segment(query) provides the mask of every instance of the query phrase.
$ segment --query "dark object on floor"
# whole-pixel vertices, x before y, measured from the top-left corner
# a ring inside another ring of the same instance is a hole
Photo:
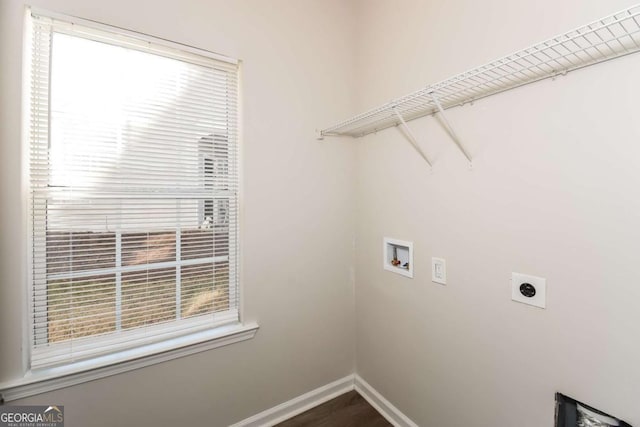
[[[556,427],[570,427],[595,426],[610,427],[608,426],[631,427],[630,425],[620,420],[605,413],[573,399],[556,392]],[[605,420],[611,420],[609,423]]]
[[[278,425],[275,427],[388,427],[392,425],[381,415],[361,396],[355,391],[351,391],[301,414]]]

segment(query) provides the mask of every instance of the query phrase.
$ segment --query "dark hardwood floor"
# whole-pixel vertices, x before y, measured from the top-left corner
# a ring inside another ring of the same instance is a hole
[[[275,426],[277,427],[383,427],[387,427],[392,425],[381,415],[361,396],[355,391],[351,391]]]

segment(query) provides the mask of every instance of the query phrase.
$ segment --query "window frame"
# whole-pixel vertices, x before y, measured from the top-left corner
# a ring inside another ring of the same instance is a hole
[[[69,279],[113,274],[115,282],[115,329],[113,333],[101,335],[73,338],[69,341],[49,342],[48,331],[41,328],[47,328],[48,320],[44,325],[40,322],[35,323],[37,314],[43,307],[46,311],[48,305],[46,297],[31,295],[29,300],[32,313],[29,321],[33,323],[30,328],[31,338],[29,365],[33,366],[35,362],[40,360],[39,356],[43,353],[45,358],[50,357],[54,360],[47,365],[63,364],[64,355],[57,357],[58,352],[66,354],[65,349],[80,348],[80,359],[100,356],[120,349],[129,349],[133,346],[127,343],[128,339],[138,337],[141,341],[141,345],[150,341],[158,341],[163,335],[178,336],[183,328],[191,324],[193,333],[208,329],[207,323],[213,323],[214,318],[221,317],[223,323],[239,320],[239,314],[235,306],[232,314],[227,312],[228,320],[225,315],[215,316],[201,322],[178,318],[168,323],[142,328],[143,332],[121,329],[123,280],[120,278],[129,271],[152,271],[159,267],[150,263],[125,269],[121,264],[125,233],[117,225],[114,230],[115,236],[115,263],[113,268],[97,268],[92,271],[80,271],[54,275]],[[212,58],[209,54],[203,55],[192,47],[187,54],[174,46],[168,46],[165,40],[156,40],[148,35],[142,44],[138,44],[139,37],[124,32],[120,29],[104,26],[97,27],[75,19],[53,17],[48,14],[41,14],[32,9],[31,16],[34,22],[40,19],[51,20],[52,35],[47,36],[49,45],[53,48],[55,33],[99,43],[104,42],[110,45],[136,50],[207,68],[220,63],[237,66],[239,61],[227,59],[222,60],[218,57]],[[232,269],[236,260],[235,240],[230,236],[235,224],[229,223],[229,236],[227,260],[229,267],[229,300],[235,291],[237,273]],[[36,250],[30,252],[29,263],[30,273],[36,263],[42,268],[48,269],[48,245],[44,242],[39,249],[40,257],[35,257]],[[49,73],[47,78],[49,110],[46,118],[49,129],[47,135],[51,145],[51,129],[53,118],[51,107],[51,72],[53,65],[53,52],[51,49],[47,61]],[[34,222],[31,229],[35,233],[37,223],[41,223],[38,233],[43,233],[40,238],[46,238],[48,231],[46,224],[48,220],[47,207],[45,209],[43,218],[37,217],[32,209],[29,216]],[[176,260],[164,267],[177,269],[191,264],[190,260],[181,259],[178,240],[176,240]],[[45,282],[38,284],[31,280],[29,285],[32,292],[39,288],[48,295],[49,277]],[[198,259],[194,264],[210,263],[214,265],[218,258],[214,256],[209,259]],[[144,338],[144,331],[149,332],[155,331],[161,333],[157,337]],[[89,350],[100,343],[105,343],[97,352]],[[50,195],[40,197],[47,206]],[[176,200],[176,212],[179,211],[180,201]],[[180,311],[176,301],[176,313],[180,317]],[[214,59],[214,63],[207,62],[208,58]],[[223,141],[230,143],[227,135]],[[231,195],[227,195],[226,200],[232,200]],[[47,168],[47,174],[51,173],[52,168]],[[226,162],[230,160],[227,154]],[[30,185],[30,192],[34,191]],[[116,205],[122,202],[117,200]],[[215,143],[214,137],[211,143]],[[231,172],[228,176],[234,176]],[[146,232],[142,228],[140,232]],[[30,243],[35,241],[31,238]]]
[[[235,275],[237,282],[236,291],[238,295],[237,320],[221,326],[202,330],[186,335],[175,336],[161,341],[90,358],[53,367],[31,368],[31,349],[34,342],[33,329],[33,274],[33,242],[32,227],[27,225],[27,278],[26,289],[27,299],[24,319],[23,376],[0,384],[0,395],[5,402],[65,387],[181,357],[253,338],[259,327],[256,322],[243,322],[243,313],[242,284],[240,272],[240,229],[239,224],[235,228],[236,237],[233,243],[237,258]],[[240,71],[241,61],[194,47],[84,19],[51,12],[35,8],[27,7],[25,11],[25,35],[23,51],[26,65],[23,69],[23,129],[29,129],[30,82],[31,34],[31,16],[35,15],[76,24],[138,40],[143,44],[155,43],[189,57],[204,56],[238,65],[238,84],[240,79]],[[237,161],[235,165],[237,177],[237,210],[234,220],[239,223],[241,219],[241,181],[240,118],[238,117],[236,142]],[[23,133],[23,145],[28,153],[31,142],[28,131]],[[26,161],[23,166],[26,171],[26,183],[30,182],[30,162]],[[30,199],[31,184],[22,187],[27,199]],[[26,209],[27,224],[32,216],[31,206]],[[240,113],[240,91],[238,91],[237,108],[238,116]]]

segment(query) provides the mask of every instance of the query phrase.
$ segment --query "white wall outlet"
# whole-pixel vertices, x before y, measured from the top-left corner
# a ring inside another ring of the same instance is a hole
[[[446,263],[445,259],[440,258],[432,257],[432,281],[439,284],[446,285]]]
[[[540,277],[513,272],[512,275],[512,300],[541,308],[546,308],[546,279]]]
[[[411,278],[413,278],[413,243],[411,242],[385,237],[383,240],[383,269]]]

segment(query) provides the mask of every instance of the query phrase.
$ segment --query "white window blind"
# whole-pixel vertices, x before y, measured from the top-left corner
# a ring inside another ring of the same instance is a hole
[[[179,48],[102,26],[87,26],[33,14],[31,21],[32,30],[29,139],[30,149],[31,307],[32,325],[31,368],[64,364],[193,333],[238,320],[238,188],[237,63]]]

